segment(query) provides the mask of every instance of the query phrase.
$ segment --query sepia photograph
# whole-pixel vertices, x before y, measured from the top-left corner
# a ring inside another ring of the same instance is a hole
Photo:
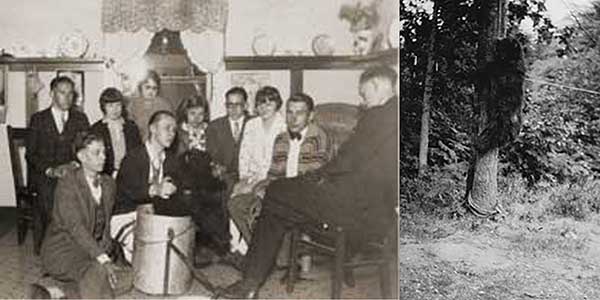
[[[399,0],[213,0],[0,0],[0,299],[397,299],[414,291],[402,285],[412,278],[402,277],[401,244],[400,220],[413,212],[400,199],[401,158],[400,127],[400,79],[413,69],[403,61],[420,39],[405,32],[409,27]],[[429,26],[427,14],[420,14],[414,26]],[[409,89],[416,92],[420,74],[412,76]],[[442,141],[449,150],[457,145]]]
[[[600,179],[599,156],[600,60],[598,39],[600,14],[600,0],[476,0],[454,1],[428,0],[401,0],[400,5],[400,103],[399,270],[400,299],[600,299],[599,262]]]

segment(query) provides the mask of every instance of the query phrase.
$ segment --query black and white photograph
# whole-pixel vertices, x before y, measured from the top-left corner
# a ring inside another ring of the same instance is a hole
[[[407,24],[399,0],[0,0],[0,299],[398,299],[407,290],[401,275],[400,242],[412,238],[399,232],[400,219],[414,212],[400,200],[401,157],[400,128],[400,78],[413,71],[409,89],[416,93],[423,73],[404,63],[405,56],[415,50],[425,29],[410,26],[429,26],[428,15],[420,14]],[[458,144],[439,140],[461,162],[464,158]],[[438,116],[451,121],[453,116],[432,110],[432,129]],[[437,149],[432,167],[448,154]],[[430,147],[441,145],[432,137]],[[418,99],[409,94],[401,101]]]
[[[599,258],[600,226],[600,170],[599,166],[600,66],[599,38],[600,0],[497,0],[483,1],[401,0],[400,4],[399,157],[400,172],[399,199],[399,299],[600,299]]]

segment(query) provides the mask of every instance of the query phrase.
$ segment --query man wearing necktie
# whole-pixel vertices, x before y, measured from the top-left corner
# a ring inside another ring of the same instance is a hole
[[[261,209],[261,200],[264,195],[265,189],[272,180],[280,178],[291,178],[319,168],[327,162],[332,156],[332,145],[325,131],[312,121],[313,117],[314,103],[313,99],[305,94],[299,93],[289,98],[286,104],[286,118],[287,130],[279,134],[275,139],[271,163],[268,174],[268,178],[258,183],[252,193],[240,195],[232,198],[228,204],[230,216],[242,235],[243,240],[247,243],[251,240],[253,224]]]
[[[226,92],[225,97],[225,106],[227,111],[227,115],[216,119],[210,122],[206,130],[206,145],[215,173],[227,183],[229,189],[233,188],[233,184],[238,180],[238,171],[239,155],[241,140],[247,119],[249,118],[246,114],[247,102],[247,93],[242,87],[233,87]]]
[[[77,283],[79,298],[90,299],[101,299],[112,298],[129,290],[132,286],[133,272],[127,267],[118,265],[114,257],[110,257],[111,243],[109,220],[116,197],[115,181],[110,176],[101,173],[105,162],[105,147],[102,137],[89,132],[81,132],[75,139],[73,146],[80,166],[66,171],[64,176],[59,179],[56,189],[56,202],[53,211],[53,219],[49,226],[41,251],[42,270],[58,281],[73,281]]]
[[[72,108],[74,97],[74,82],[68,77],[61,76],[53,79],[50,84],[50,94],[53,102],[50,107],[32,115],[30,120],[26,156],[28,166],[30,185],[39,194],[33,209],[34,219],[34,252],[38,255],[46,227],[49,223],[54,200],[54,191],[57,179],[62,177],[75,159],[75,155],[72,151],[72,143],[77,133],[88,130],[90,125],[88,119],[84,113]]]
[[[157,111],[150,117],[148,126],[149,138],[144,144],[128,152],[123,159],[116,179],[117,185],[117,199],[111,221],[112,236],[116,235],[122,226],[129,224],[136,219],[136,207],[141,204],[152,203],[156,213],[168,215],[187,213],[187,207],[182,207],[181,203],[174,198],[179,183],[178,176],[178,164],[174,153],[168,150],[175,138],[177,125],[175,117],[170,111]],[[121,241],[125,246],[125,258],[131,262],[133,247],[133,228],[131,226]]]

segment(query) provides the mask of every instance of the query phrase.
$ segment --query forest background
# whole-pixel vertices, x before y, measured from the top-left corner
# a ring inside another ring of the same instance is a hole
[[[600,7],[600,1],[595,0],[585,9],[579,9],[562,0],[568,8],[569,22],[557,27],[549,20],[545,0],[508,0],[507,36],[518,39],[523,47],[526,65],[525,91],[521,130],[516,140],[499,149],[498,200],[505,212],[501,218],[476,218],[464,207],[467,175],[472,154],[472,134],[476,116],[472,110],[476,92],[479,1],[470,0],[452,1],[430,1],[402,0],[400,6],[401,17],[400,86],[400,296],[407,299],[600,299]],[[418,161],[423,140],[421,131],[424,103],[430,103],[426,164]],[[525,22],[532,26],[531,32],[522,29]]]

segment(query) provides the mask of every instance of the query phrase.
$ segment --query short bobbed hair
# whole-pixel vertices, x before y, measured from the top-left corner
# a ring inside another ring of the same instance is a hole
[[[268,86],[264,86],[257,91],[255,97],[255,107],[259,107],[258,106],[263,103],[272,101],[276,103],[276,109],[278,110],[281,108],[283,101],[279,92],[276,87]]]

